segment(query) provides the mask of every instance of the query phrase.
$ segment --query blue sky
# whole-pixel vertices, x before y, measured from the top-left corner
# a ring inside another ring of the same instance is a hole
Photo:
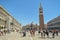
[[[23,25],[29,24],[33,21],[35,24],[39,24],[39,13],[40,1],[42,4],[43,10],[44,14],[43,12],[44,16],[44,23],[46,23],[52,19],[58,16],[59,14],[60,16],[60,0],[0,0],[0,5],[2,5],[9,13],[10,14],[20,23]]]

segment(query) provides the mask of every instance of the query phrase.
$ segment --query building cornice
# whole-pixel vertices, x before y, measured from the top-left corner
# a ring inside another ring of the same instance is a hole
[[[14,20],[19,24],[21,25],[14,17],[13,19],[13,15],[12,17],[6,9],[3,9],[5,8],[1,5],[0,4],[0,9],[4,11],[1,12],[5,12],[2,14],[4,14],[9,17],[10,17]]]

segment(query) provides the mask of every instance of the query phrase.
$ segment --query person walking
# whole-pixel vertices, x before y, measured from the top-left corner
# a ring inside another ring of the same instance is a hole
[[[45,34],[46,34],[44,29],[43,34],[43,35],[45,39]]]
[[[38,30],[38,34],[40,34],[40,30]]]
[[[49,38],[49,33],[47,29],[46,32],[45,32],[48,38]]]
[[[55,30],[56,29],[52,30],[52,38],[55,38]]]
[[[56,30],[56,36],[58,36],[58,30]]]
[[[41,32],[41,38],[43,38],[44,34],[42,29],[40,32]]]
[[[23,37],[25,37],[26,36],[26,32],[24,30],[23,32]]]

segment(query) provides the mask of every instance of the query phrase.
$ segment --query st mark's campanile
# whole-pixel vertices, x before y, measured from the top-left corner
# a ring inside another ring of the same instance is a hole
[[[43,30],[44,26],[44,20],[43,13],[43,9],[41,4],[40,2],[39,13],[39,29]]]

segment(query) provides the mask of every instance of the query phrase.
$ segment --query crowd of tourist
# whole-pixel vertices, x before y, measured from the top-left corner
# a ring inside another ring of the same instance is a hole
[[[0,36],[6,35],[7,30],[0,30]]]
[[[54,37],[59,35],[58,34],[59,31],[54,29],[53,31],[52,29],[50,33],[48,30],[40,30],[39,29],[38,34],[40,34],[42,38],[45,38],[46,35],[48,39],[50,36],[49,34],[51,33],[52,34],[52,38],[56,38]],[[35,36],[36,31],[32,30],[30,30],[30,34],[31,36]],[[23,32],[23,37],[27,36],[26,35],[26,32]]]

